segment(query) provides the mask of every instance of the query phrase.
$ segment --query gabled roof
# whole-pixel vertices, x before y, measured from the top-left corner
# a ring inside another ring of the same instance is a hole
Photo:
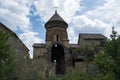
[[[66,23],[63,19],[57,12],[56,10],[55,13],[48,21],[48,22],[55,21],[61,21]]]
[[[33,47],[42,48],[42,47],[45,48],[46,44],[44,43],[35,43],[33,46]]]
[[[3,27],[14,35],[18,40],[20,40],[20,41],[28,51],[30,50],[26,47],[26,46],[21,40],[21,39],[19,39],[19,38],[15,32],[14,32],[10,29],[0,22],[0,27]]]
[[[83,34],[79,34],[79,38],[88,39],[86,40],[95,39],[107,39],[104,35],[100,34],[93,34],[85,33]]]

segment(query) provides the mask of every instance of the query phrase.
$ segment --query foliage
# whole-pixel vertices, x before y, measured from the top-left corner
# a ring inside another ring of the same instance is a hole
[[[89,75],[85,72],[79,72],[79,71],[74,69],[73,71],[72,69],[72,71],[65,74],[66,75],[62,75],[60,76],[51,74],[45,79],[39,75],[39,78],[38,76],[36,80],[90,80],[90,79]]]
[[[117,32],[113,29],[111,37],[111,40],[108,40],[105,44],[103,48],[99,51],[97,51],[100,53],[95,54],[95,59],[94,57],[93,65],[92,65],[94,69],[93,68],[94,73],[93,73],[90,71],[89,62],[90,64],[89,60],[91,60],[91,57],[89,57],[92,52],[92,54],[96,53],[96,51],[94,52],[96,46],[88,46],[83,48],[73,49],[72,50],[72,58],[76,57],[79,53],[83,55],[84,56],[84,60],[86,65],[86,70],[84,72],[80,72],[76,70],[75,69],[70,72],[69,72],[64,76],[60,79],[58,79],[54,76],[49,76],[50,79],[48,80],[120,80],[120,36],[117,36]],[[99,50],[99,48],[97,49]]]
[[[106,74],[97,74],[96,77],[95,76],[93,80],[116,80],[114,74],[112,73],[108,73]]]
[[[43,77],[39,75],[40,76],[37,75],[35,80],[44,80],[44,78]]]
[[[97,69],[97,73],[94,79],[95,80],[115,80],[115,76],[113,75],[115,75],[113,71],[113,69],[115,65],[113,60],[111,56],[107,55],[104,53],[100,53],[98,54],[97,54],[95,58],[95,62]]]
[[[95,49],[96,45],[91,46],[87,45],[89,46],[86,46],[78,48],[72,49],[72,56],[73,58],[78,56],[79,55],[83,56],[84,60],[85,61],[89,61],[93,60],[94,56]]]
[[[55,76],[57,75],[52,74],[48,76],[47,80],[57,80],[59,79]]]
[[[12,72],[14,68],[14,62],[13,58],[14,54],[10,49],[10,48],[7,42],[9,35],[4,33],[0,31],[0,80],[10,80],[12,73]]]
[[[120,60],[120,38],[118,35],[117,37],[117,32],[113,29],[111,37],[111,41],[110,39],[106,44],[102,53],[97,54],[94,61],[95,61],[96,65],[97,69],[98,67],[98,72],[96,76],[95,80],[120,80],[120,62],[119,64]]]
[[[72,79],[76,80],[80,80],[80,73],[76,71],[75,72],[74,70],[70,72],[65,75],[62,79],[63,80],[74,80]]]

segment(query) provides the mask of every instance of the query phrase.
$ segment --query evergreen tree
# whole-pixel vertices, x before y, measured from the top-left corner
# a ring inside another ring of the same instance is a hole
[[[112,33],[110,37],[111,37],[111,40],[107,41],[107,42],[102,52],[96,55],[95,60],[96,65],[98,69],[98,73],[95,79],[96,80],[120,80],[120,62],[119,64],[120,60],[120,37],[116,34],[118,33],[114,30],[114,26],[112,29]]]

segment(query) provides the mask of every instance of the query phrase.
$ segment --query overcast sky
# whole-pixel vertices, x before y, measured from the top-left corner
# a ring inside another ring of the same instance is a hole
[[[30,54],[32,54],[33,48],[32,50],[32,45],[35,43],[45,43],[45,30],[44,25],[50,17],[54,14],[55,10],[54,7],[58,7],[57,11],[58,13],[68,24],[69,25],[67,30],[68,32],[68,36],[71,44],[72,43],[77,43],[78,41],[78,37],[79,33],[100,33],[108,37],[111,33],[111,30],[114,22],[115,29],[120,35],[120,0],[0,0],[0,21],[10,29],[16,33],[19,37],[26,45],[30,50]]]

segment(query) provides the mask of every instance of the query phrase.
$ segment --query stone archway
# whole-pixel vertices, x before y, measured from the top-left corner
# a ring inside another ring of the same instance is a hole
[[[55,67],[56,71],[56,74],[59,75],[63,75],[65,72],[65,60],[64,47],[62,45],[58,44],[54,44],[51,49],[51,62],[55,63],[56,69]]]

